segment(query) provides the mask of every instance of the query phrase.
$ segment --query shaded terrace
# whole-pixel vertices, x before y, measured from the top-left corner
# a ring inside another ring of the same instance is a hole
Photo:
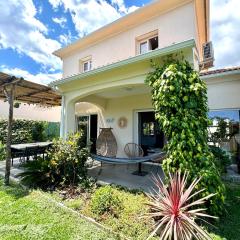
[[[11,154],[12,132],[13,110],[14,101],[17,101],[30,104],[34,104],[42,106],[57,106],[61,105],[61,96],[58,94],[51,88],[47,86],[28,81],[5,73],[0,72],[0,99],[6,100],[9,104],[8,128],[8,132],[6,144],[7,152],[6,164],[5,175],[5,184],[9,184],[10,171],[11,167]]]

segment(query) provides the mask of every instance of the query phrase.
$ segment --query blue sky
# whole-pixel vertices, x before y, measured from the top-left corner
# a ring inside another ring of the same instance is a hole
[[[106,24],[113,21],[122,16],[137,9],[151,1],[147,0],[64,0],[10,0],[6,1],[0,1],[0,70],[14,75],[21,76],[29,80],[46,84],[61,77],[61,60],[51,54],[53,51],[68,44]],[[215,63],[216,67],[240,65],[240,60],[239,56],[240,48],[240,13],[239,15],[240,4],[240,0],[211,0],[211,35],[214,45],[216,62]]]

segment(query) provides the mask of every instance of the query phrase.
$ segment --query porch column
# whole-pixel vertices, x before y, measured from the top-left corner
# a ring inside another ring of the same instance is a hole
[[[60,137],[63,138],[64,138],[65,128],[65,119],[66,115],[65,108],[65,97],[66,96],[62,95],[61,108],[61,115],[60,130]]]
[[[65,114],[64,131],[64,136],[62,137],[66,138],[69,133],[74,133],[75,131],[75,102],[66,102],[65,100]]]

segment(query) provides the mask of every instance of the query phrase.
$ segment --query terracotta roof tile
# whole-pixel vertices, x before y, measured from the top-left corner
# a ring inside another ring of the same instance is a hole
[[[236,67],[231,67],[219,69],[212,70],[203,72],[200,72],[200,76],[203,76],[216,74],[228,72],[240,70],[240,66],[234,66]]]

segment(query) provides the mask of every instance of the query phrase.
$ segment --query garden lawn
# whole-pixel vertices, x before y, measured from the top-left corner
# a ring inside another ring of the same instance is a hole
[[[43,197],[43,193],[39,191],[34,191],[28,192],[24,190],[19,186],[15,185],[11,185],[10,187],[4,187],[2,178],[0,181],[0,240],[8,240],[12,239],[17,240],[24,239],[39,240],[56,239],[60,240],[75,239],[73,240],[82,239],[86,240],[91,239],[91,240],[100,239],[119,239],[118,237],[101,230],[94,225],[82,219],[82,218],[68,210],[56,205],[54,202],[46,200],[48,198]]]
[[[146,239],[151,231],[151,223],[150,219],[146,219],[141,217],[147,212],[148,208],[145,204],[147,199],[143,194],[139,193],[133,193],[126,190],[122,189],[112,186],[112,188],[115,193],[123,203],[123,207],[117,217],[115,217],[110,214],[105,214],[102,216],[98,216],[92,212],[91,208],[89,204],[89,199],[86,201],[80,197],[74,200],[68,199],[63,200],[63,199],[58,198],[58,201],[62,201],[67,206],[74,209],[87,216],[94,218],[98,221],[110,227],[116,231],[135,240],[139,239],[140,240]],[[235,184],[225,183],[227,190],[226,209],[227,213],[218,220],[218,222],[213,223],[216,228],[209,229],[213,240],[240,240],[240,185]],[[152,239],[158,239],[156,236]]]
[[[230,240],[239,240],[240,238],[240,184],[226,183],[227,194],[225,195],[227,196],[226,201],[226,214],[222,217],[219,220],[217,224],[213,224],[216,226],[216,229],[212,229],[212,233],[213,232],[218,236],[215,236],[214,240],[221,240],[225,239]]]

